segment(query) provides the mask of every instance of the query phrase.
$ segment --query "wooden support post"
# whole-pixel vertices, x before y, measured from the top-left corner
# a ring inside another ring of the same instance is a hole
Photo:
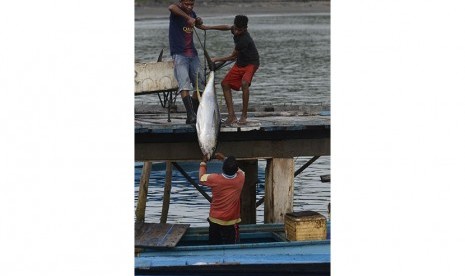
[[[238,161],[238,165],[245,173],[245,182],[242,190],[241,197],[241,224],[256,224],[256,188],[256,184],[258,181],[258,160],[242,160]]]
[[[172,164],[170,161],[166,161],[166,169],[165,182],[163,200],[162,210],[161,214],[160,223],[166,223],[169,209],[170,201],[171,186],[172,178]]]
[[[152,164],[152,162],[144,162],[144,163],[141,175],[139,188],[138,199],[136,210],[136,223],[143,222],[144,222],[145,218],[145,213],[147,197],[148,188],[150,175]]]
[[[265,223],[280,223],[284,222],[284,217],[286,213],[294,211],[293,210],[294,180],[294,158],[275,158],[267,160],[267,165],[265,173],[265,196],[264,217]]]

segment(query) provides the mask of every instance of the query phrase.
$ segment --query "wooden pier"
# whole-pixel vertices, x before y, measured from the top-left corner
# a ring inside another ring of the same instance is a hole
[[[272,113],[267,115],[262,113],[259,117],[249,117],[248,125],[240,127],[221,127],[217,151],[223,152],[228,155],[233,155],[240,159],[279,158],[285,158],[301,156],[330,155],[330,116],[312,116],[287,113],[276,114]],[[136,115],[135,122],[135,161],[164,160],[200,160],[202,155],[197,140],[195,125],[185,125],[185,114],[181,114],[180,119],[174,118],[170,124],[162,116],[153,114]]]
[[[308,166],[321,156],[330,156],[330,117],[328,112],[321,112],[314,114],[310,114],[306,111],[298,111],[303,108],[295,108],[295,111],[270,112],[250,112],[247,126],[221,127],[217,151],[221,152],[227,155],[234,155],[240,162],[239,166],[246,172],[246,182],[243,189],[242,198],[242,223],[256,223],[255,209],[261,202],[265,202],[265,223],[282,223],[286,213],[293,211],[293,190],[295,172],[303,171],[294,167],[294,157],[305,156],[313,157],[304,167]],[[189,160],[200,162],[202,155],[198,144],[195,126],[185,124],[185,112],[172,113],[171,122],[167,122],[166,113],[142,114],[135,114],[135,161],[163,161],[172,162]],[[265,198],[257,202],[256,197],[255,184],[257,180],[258,159],[266,159],[267,163],[265,179]],[[226,118],[226,113],[221,115]]]
[[[239,161],[239,167],[247,174],[241,197],[241,219],[244,224],[256,224],[256,207],[265,202],[265,223],[283,223],[285,214],[293,211],[294,177],[321,156],[330,154],[330,111],[310,107],[288,106],[283,108],[248,105],[248,122],[245,126],[221,127],[216,152],[221,152],[227,156],[234,155]],[[176,113],[176,94],[177,88],[173,70],[174,66],[172,61],[161,62],[160,58],[157,62],[135,63],[135,95],[157,94],[161,104],[147,108],[149,112],[137,112],[145,108],[135,103],[135,161],[145,161],[139,192],[139,201],[136,210],[136,222],[144,222],[147,186],[152,161],[166,161],[168,165],[166,181],[171,179],[171,162],[209,202],[209,197],[198,184],[188,176],[176,162],[182,160],[201,161],[202,155],[198,142],[195,125],[185,125],[186,114],[181,106],[180,113]],[[265,198],[256,201],[256,186],[258,171],[258,159],[267,159],[265,181]],[[164,204],[161,222],[166,222],[169,201],[170,183],[166,184],[164,197],[168,203]],[[296,171],[294,167],[294,157],[313,156],[304,166]],[[158,107],[162,107],[161,112],[156,112]],[[228,114],[222,114],[223,119]]]

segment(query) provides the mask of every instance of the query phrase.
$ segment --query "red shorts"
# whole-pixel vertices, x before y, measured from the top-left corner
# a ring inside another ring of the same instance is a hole
[[[234,65],[224,78],[222,82],[223,83],[229,84],[229,85],[233,90],[237,90],[238,92],[241,88],[243,79],[249,83],[249,87],[251,85],[252,79],[255,73],[258,68],[258,66],[251,64],[248,65],[244,67],[240,67],[235,64]]]

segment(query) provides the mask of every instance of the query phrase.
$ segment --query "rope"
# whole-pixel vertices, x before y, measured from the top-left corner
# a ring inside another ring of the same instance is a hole
[[[194,26],[194,31],[200,44],[202,49],[203,49],[204,53],[205,60],[208,65],[208,67],[210,70],[211,71],[216,71],[224,67],[225,66],[230,64],[234,62],[235,61],[228,61],[218,64],[213,63],[206,49],[206,30],[204,30],[204,45],[202,42],[197,32],[195,27]],[[207,78],[206,67],[206,66],[204,66],[204,71],[205,82]]]
[[[196,30],[195,26],[193,27],[194,33],[195,33],[200,44],[203,50],[205,51],[205,47],[204,47],[202,42]],[[205,32],[207,31],[205,30],[204,30]]]
[[[204,55],[207,61],[208,66],[211,71],[214,71],[215,67],[214,63],[211,60],[211,59],[198,34],[195,27],[193,27],[194,33],[195,33],[200,44],[204,52]]]
[[[201,97],[198,84],[199,80],[199,72],[197,71],[196,87],[196,91],[199,103],[201,101]],[[206,86],[206,83],[205,84]]]
[[[207,61],[205,55],[204,56],[204,77],[206,83],[207,73]],[[206,48],[206,39],[207,33],[205,29],[204,32],[204,44]]]

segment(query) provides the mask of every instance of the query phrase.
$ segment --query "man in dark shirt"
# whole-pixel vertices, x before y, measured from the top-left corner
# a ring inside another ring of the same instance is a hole
[[[235,48],[231,55],[219,58],[212,58],[212,62],[222,62],[232,60],[237,60],[234,65],[224,78],[221,83],[228,111],[228,117],[225,122],[225,125],[240,124],[247,124],[247,113],[249,97],[249,89],[253,77],[259,66],[259,55],[254,42],[247,30],[248,18],[244,15],[237,15],[234,20],[234,25],[230,27],[234,37]],[[241,117],[238,122],[234,111],[232,97],[231,89],[238,91],[242,89],[242,96],[243,104]]]
[[[178,91],[181,95],[183,103],[186,109],[187,115],[186,124],[196,124],[196,114],[199,104],[196,92],[190,96],[190,91],[194,91],[197,83],[197,79],[199,79],[198,83],[201,90],[203,89],[205,83],[203,74],[198,74],[200,69],[200,62],[197,51],[194,44],[193,39],[194,28],[198,28],[204,30],[225,30],[223,26],[207,26],[203,25],[203,20],[197,16],[193,9],[195,2],[194,0],[180,0],[179,3],[173,3],[168,8],[170,12],[169,37],[170,53],[174,61],[174,71],[176,79],[178,83]]]

